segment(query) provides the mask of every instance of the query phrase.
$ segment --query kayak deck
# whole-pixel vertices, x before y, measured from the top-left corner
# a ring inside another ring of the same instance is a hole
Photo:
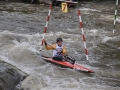
[[[66,61],[60,61],[51,59],[53,58],[42,56],[42,60],[43,59],[51,63],[64,67],[73,69],[85,72],[93,73],[94,71],[85,67],[80,65],[76,63],[74,65]]]

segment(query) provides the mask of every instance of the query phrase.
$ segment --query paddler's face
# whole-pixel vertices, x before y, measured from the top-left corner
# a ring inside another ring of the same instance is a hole
[[[58,46],[62,46],[62,41],[60,41],[56,44],[58,44]]]

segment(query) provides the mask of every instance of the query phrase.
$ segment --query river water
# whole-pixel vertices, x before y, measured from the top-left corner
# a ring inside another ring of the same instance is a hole
[[[24,90],[120,90],[120,5],[118,8],[117,20],[116,25],[115,34],[112,33],[115,7],[115,2],[105,1],[107,2],[81,2],[77,7],[73,9],[69,9],[69,13],[62,13],[60,7],[54,7],[52,11],[48,30],[45,39],[50,43],[54,44],[57,37],[62,37],[64,41],[64,44],[66,47],[69,55],[75,58],[77,63],[94,70],[96,72],[91,74],[88,73],[78,72],[70,69],[62,68],[46,62],[40,58],[39,54],[40,44],[42,37],[45,24],[48,13],[49,6],[41,4],[41,5],[32,4],[0,2],[0,60],[10,64],[18,68],[29,75],[21,84]],[[82,18],[86,39],[87,46],[89,53],[89,60],[86,60],[82,38],[81,33],[79,26],[79,19],[77,13],[77,9],[81,9]],[[46,51],[43,47],[42,54],[50,56],[52,55],[52,51]],[[7,87],[4,84],[3,87]],[[4,63],[1,65],[5,65]]]

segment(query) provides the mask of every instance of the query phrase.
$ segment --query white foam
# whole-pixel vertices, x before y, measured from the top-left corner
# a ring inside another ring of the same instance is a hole
[[[16,63],[13,61],[8,59],[5,55],[1,54],[0,56],[2,62],[3,61],[16,67],[22,71],[27,74],[32,74],[30,73],[34,71],[30,69],[32,68],[30,68],[24,67],[24,66],[18,63]]]
[[[97,34],[98,30],[97,29],[93,29],[88,31],[91,32],[95,34]]]
[[[103,19],[105,19],[109,21],[114,21],[115,17],[114,19],[114,15],[101,15],[101,19],[105,20]],[[119,22],[120,24],[120,17],[118,15],[116,18],[116,22]]]
[[[80,8],[80,10],[89,11],[93,11],[102,12],[100,10],[87,8]]]
[[[120,17],[117,16],[116,21],[120,23]]]
[[[85,76],[85,78],[81,77],[82,75],[81,73],[81,75],[76,72],[75,72],[71,70],[61,70],[60,72],[58,68],[56,71],[56,67],[50,67],[51,64],[48,64],[42,65],[41,61],[37,62],[37,65],[34,61],[34,63],[29,63],[25,60],[20,61],[20,63],[19,63],[16,61],[14,61],[5,55],[6,52],[2,54],[0,54],[0,56],[2,59],[2,60],[15,66],[22,70],[24,72],[30,75],[33,74],[37,74],[38,76],[32,77],[25,82],[24,87],[29,87],[30,89],[31,90],[37,89],[35,88],[42,90],[81,90],[88,90],[88,88],[92,90],[96,90],[97,87],[97,90],[101,90],[100,88],[104,89],[105,88],[106,88],[106,84],[105,86],[92,83],[88,83],[83,80],[80,81],[75,78],[85,79],[86,80],[90,78]],[[8,31],[5,31],[0,33],[3,35],[13,35],[13,37],[16,36],[22,36],[23,41],[22,39],[20,42],[15,39],[14,38],[13,43],[16,44],[12,47],[14,48],[18,47],[16,48],[25,47],[23,48],[24,50],[28,49],[33,52],[37,52],[38,50],[37,46],[38,47],[39,47],[40,39],[42,39],[42,34],[35,34],[31,35],[27,34],[20,34],[12,33]],[[55,33],[51,32],[51,33],[46,34],[46,39],[48,39],[53,37],[55,40],[54,36],[55,37],[63,36],[63,38],[67,36],[67,39],[63,39],[67,42],[73,43],[75,42],[74,40],[78,41],[79,44],[80,40],[79,42],[80,39],[82,42],[80,34],[70,34],[62,32],[59,32]],[[41,80],[39,76],[40,76],[42,77],[44,81],[47,85],[47,87],[44,87],[44,85],[41,89],[40,85],[39,85],[41,81],[38,80]],[[108,40],[113,39],[109,37],[103,37],[103,41],[106,42]],[[71,52],[77,55],[78,55],[78,53],[72,46],[73,52]],[[89,31],[92,32],[95,34],[99,31],[95,29]],[[79,75],[76,77],[72,77],[77,74],[76,73]],[[30,87],[29,84],[27,82],[30,82]],[[29,64],[24,64],[27,62]],[[107,88],[111,88],[112,87],[107,87]],[[34,83],[38,82],[37,83],[37,84]],[[89,67],[88,65],[87,67]],[[93,89],[94,88],[96,89]]]
[[[106,36],[104,38],[103,36],[103,41],[101,42],[107,42],[107,41],[115,39],[116,38]]]

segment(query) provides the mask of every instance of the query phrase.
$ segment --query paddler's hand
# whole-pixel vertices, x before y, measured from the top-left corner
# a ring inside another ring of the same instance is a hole
[[[46,40],[45,39],[44,42],[46,46],[47,44]]]
[[[60,50],[56,50],[58,51],[56,52],[61,54],[63,52]]]

